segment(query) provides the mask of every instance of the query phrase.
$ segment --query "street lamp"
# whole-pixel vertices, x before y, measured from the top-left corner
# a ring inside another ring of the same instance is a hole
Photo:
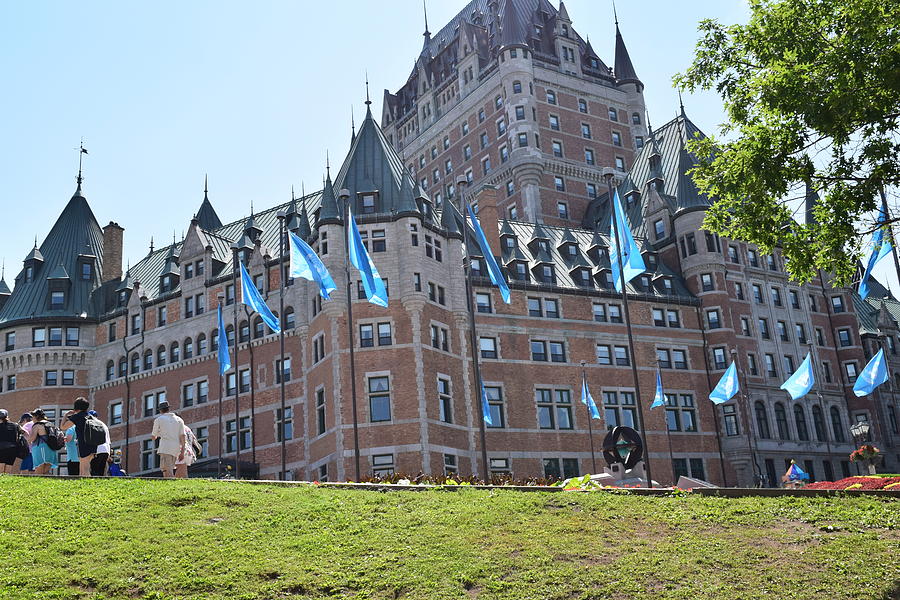
[[[858,422],[850,428],[850,431],[856,444],[859,445],[868,439],[870,431],[870,426],[867,422],[861,421],[863,422]]]

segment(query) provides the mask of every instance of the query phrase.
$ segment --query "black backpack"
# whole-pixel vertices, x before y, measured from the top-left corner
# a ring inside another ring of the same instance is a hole
[[[61,451],[65,446],[65,435],[55,426],[47,422],[40,423],[45,427],[46,435],[46,442],[49,448],[54,451]]]
[[[84,435],[83,443],[88,446],[99,446],[106,443],[106,433],[103,423],[95,417],[89,415],[85,420]]]
[[[23,460],[30,455],[30,447],[23,429],[19,426],[18,431],[19,431],[16,442],[16,457]]]

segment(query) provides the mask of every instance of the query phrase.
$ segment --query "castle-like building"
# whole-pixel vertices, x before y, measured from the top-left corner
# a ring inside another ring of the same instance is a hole
[[[482,473],[480,418],[471,353],[477,353],[492,420],[484,436],[489,471],[525,476],[565,476],[593,471],[587,408],[579,401],[583,372],[604,417],[592,427],[597,448],[607,427],[623,423],[644,431],[654,479],[666,484],[683,474],[726,485],[776,484],[792,458],[820,480],[850,475],[851,426],[863,421],[893,470],[900,468],[896,390],[900,374],[869,397],[856,398],[851,388],[863,364],[883,346],[895,374],[900,304],[880,284],[865,302],[853,289],[833,287],[826,274],[803,286],[789,281],[781,257],[700,229],[711,200],[699,192],[686,172],[696,161],[686,143],[701,133],[684,112],[653,130],[647,122],[642,88],[616,23],[614,64],[610,68],[577,31],[562,1],[557,9],[546,0],[474,0],[435,35],[428,33],[409,79],[394,93],[385,91],[380,126],[369,109],[339,170],[321,190],[223,225],[206,192],[183,240],[152,251],[122,273],[123,228],[113,222],[101,228],[82,191],[82,181],[43,242],[27,254],[12,288],[0,280],[0,406],[14,412],[41,407],[57,420],[79,394],[88,397],[105,420],[131,474],[153,474],[158,468],[150,431],[159,401],[166,399],[196,432],[205,449],[194,474],[216,474],[220,458],[247,476],[339,481],[355,477],[354,413],[357,417],[362,473],[426,472]],[[344,197],[389,293],[388,309],[368,303],[355,270],[351,289],[357,403],[353,411],[345,276]],[[633,345],[629,343],[622,296],[614,290],[609,259],[610,201],[604,174],[611,174],[648,269],[627,285]],[[477,347],[470,344],[469,308],[463,264],[465,225],[459,217],[464,201],[472,202],[513,293],[506,305],[488,279],[483,256],[470,244]],[[325,302],[311,282],[288,279],[280,250],[280,220],[317,250],[340,288]],[[235,255],[243,262],[285,330],[284,362],[278,335],[242,306],[232,280]],[[815,360],[817,383],[811,393],[796,402],[778,387],[809,351]],[[717,407],[707,397],[731,360],[738,361],[742,394]],[[222,304],[230,348],[239,347],[234,369],[219,377],[217,307]],[[666,407],[650,410],[658,368],[666,395]]]

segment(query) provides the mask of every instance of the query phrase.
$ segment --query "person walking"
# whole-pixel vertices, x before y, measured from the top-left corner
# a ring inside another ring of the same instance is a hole
[[[33,425],[32,414],[30,413],[25,413],[21,416],[18,424],[23,430],[27,440],[30,440],[30,436]],[[29,454],[28,456],[21,460],[19,467],[20,474],[28,475],[34,471],[33,464],[33,457]],[[31,445],[29,441],[29,447]]]
[[[45,412],[41,409],[36,409],[32,411],[33,419],[33,424],[28,438],[31,445],[31,455],[35,474],[42,475],[49,474],[50,469],[57,467],[57,455],[55,451],[51,449],[48,442],[49,427],[50,423],[47,421]]]
[[[61,426],[64,430],[68,430],[71,426],[75,426],[75,436],[78,448],[79,464],[79,472],[81,476],[91,476],[90,463],[97,451],[97,446],[87,444],[85,433],[86,422],[89,417],[88,412],[90,405],[84,397],[80,397],[75,400],[73,410],[66,413],[64,421]]]
[[[111,443],[109,430],[106,424],[101,421],[105,434],[105,442],[98,447],[93,459],[91,461],[90,466],[91,476],[95,477],[107,475],[108,460],[111,452]],[[88,415],[98,419],[98,413],[94,410],[89,410]]]
[[[67,474],[70,476],[78,476],[80,472],[80,464],[76,436],[75,427],[73,424],[69,429],[65,430],[67,460],[66,464],[67,468]]]
[[[17,458],[18,438],[25,433],[19,425],[8,420],[8,411],[4,409],[0,409],[0,473],[13,473],[13,465]]]
[[[175,462],[175,478],[188,478],[188,467],[197,461],[197,454],[202,448],[194,433],[190,427],[185,424],[184,429],[185,440],[182,457]]]
[[[185,425],[182,419],[170,411],[169,402],[163,401],[159,403],[158,409],[161,414],[154,420],[151,438],[160,441],[157,450],[160,460],[160,467],[164,478],[175,478],[175,464],[177,460],[182,460],[184,456],[184,448],[186,440],[184,429]]]

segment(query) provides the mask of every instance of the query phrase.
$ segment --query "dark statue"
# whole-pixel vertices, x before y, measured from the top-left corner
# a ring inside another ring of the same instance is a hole
[[[617,426],[608,432],[603,442],[603,455],[608,465],[611,466],[618,463],[622,464],[625,470],[631,470],[643,458],[643,441],[637,431],[632,428],[624,426]]]

